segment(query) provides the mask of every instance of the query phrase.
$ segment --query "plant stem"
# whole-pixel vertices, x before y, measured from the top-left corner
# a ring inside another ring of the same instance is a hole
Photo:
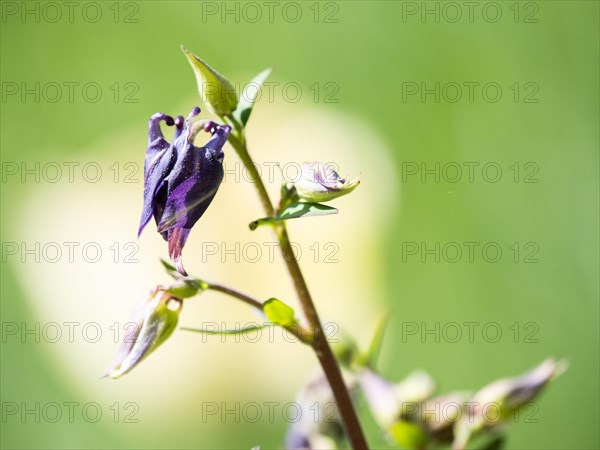
[[[207,283],[206,289],[212,290],[224,293],[228,295],[238,299],[262,311],[263,310],[263,306],[261,302],[243,293],[223,285],[218,284],[214,283]]]
[[[278,240],[283,257],[292,280],[305,316],[314,334],[312,345],[334,395],[346,433],[352,447],[356,450],[368,450],[368,446],[347,388],[344,382],[341,371],[328,343],[313,300],[291,245],[285,222],[281,221],[274,224],[274,230]],[[273,216],[275,211],[262,180],[251,157],[248,152],[244,132],[241,126],[233,117],[228,117],[234,126],[237,133],[230,136],[230,142],[236,151],[254,183],[264,210],[267,216]]]
[[[229,137],[229,141],[236,151],[256,187],[259,197],[266,215],[270,217],[274,215],[274,209],[262,179],[254,163],[247,150],[245,138],[238,123],[234,121],[235,128],[239,130],[239,140],[236,136],[230,135]]]
[[[262,312],[264,311],[264,306],[262,302],[241,292],[226,286],[214,283],[210,283],[204,282],[206,285],[205,289],[221,292],[246,303]],[[298,338],[302,342],[309,345],[312,345],[314,337],[313,333],[298,324],[292,324],[289,326],[283,326],[286,330]]]

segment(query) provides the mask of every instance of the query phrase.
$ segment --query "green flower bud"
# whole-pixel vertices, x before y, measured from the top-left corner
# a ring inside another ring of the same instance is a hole
[[[193,70],[196,77],[199,93],[202,100],[212,113],[220,117],[227,116],[237,109],[238,101],[238,96],[233,86],[227,79],[212,68],[197,56],[191,53],[182,46],[181,47],[189,62]]]
[[[329,165],[316,163],[302,163],[300,179],[294,185],[298,195],[301,199],[311,202],[326,202],[351,192],[360,184],[358,177],[351,179],[340,177],[336,171]]]
[[[182,300],[158,288],[153,291],[148,299],[143,301],[134,314],[132,320],[136,325],[133,331],[125,336],[118,351],[117,356],[102,376],[116,379],[130,371],[159,346],[169,337],[177,326],[179,314],[182,306]]]

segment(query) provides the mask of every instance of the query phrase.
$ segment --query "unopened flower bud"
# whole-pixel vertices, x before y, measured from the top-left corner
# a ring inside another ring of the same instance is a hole
[[[564,363],[548,359],[531,371],[521,376],[510,379],[504,379],[498,380],[486,386],[476,393],[473,398],[473,402],[483,405],[494,403],[507,410],[511,410],[524,405],[534,399],[547,384],[551,380],[560,374],[564,369]]]
[[[486,386],[476,393],[470,401],[467,415],[456,424],[455,437],[453,448],[462,450],[466,445],[471,437],[483,430],[488,430],[508,421],[516,412],[529,404],[542,390],[548,383],[566,370],[566,362],[548,359],[531,371],[518,377],[498,380]],[[492,421],[490,410],[494,411],[494,416]]]
[[[125,336],[121,344],[116,358],[102,376],[115,379],[129,372],[168,338],[176,328],[180,311],[182,306],[182,300],[158,288],[137,308],[131,321],[136,324],[135,328]]]
[[[294,185],[298,195],[303,200],[316,203],[329,201],[353,191],[360,183],[358,177],[351,179],[340,177],[336,171],[328,164],[312,163],[304,163],[301,167],[301,172],[300,179]]]
[[[238,99],[237,94],[233,86],[227,79],[212,68],[204,61],[183,47],[181,47],[189,62],[193,70],[196,77],[199,93],[204,102],[211,112],[221,117],[229,115],[235,110],[238,104]]]

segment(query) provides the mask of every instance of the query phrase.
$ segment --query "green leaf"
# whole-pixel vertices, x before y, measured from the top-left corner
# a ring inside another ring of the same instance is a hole
[[[282,211],[278,216],[279,220],[285,220],[302,217],[336,214],[338,211],[336,208],[317,203],[296,202],[291,204]]]
[[[286,207],[284,210],[275,217],[262,218],[252,222],[249,226],[251,230],[255,230],[259,226],[270,224],[280,221],[303,217],[329,215],[338,213],[337,209],[329,206],[317,203],[301,202],[295,202]]]
[[[366,363],[369,367],[374,368],[382,346],[385,330],[390,318],[390,313],[386,313],[380,320],[377,326],[372,340],[368,350]]]
[[[181,48],[192,68],[196,77],[199,93],[203,101],[211,112],[221,117],[229,115],[235,110],[238,104],[238,100],[237,95],[233,86],[225,77],[212,68],[204,61],[181,46]]]
[[[215,330],[197,329],[195,328],[181,327],[182,330],[194,332],[211,335],[240,335],[248,333],[268,327],[273,326],[269,324],[259,325],[246,327],[238,329],[213,331]]]
[[[272,70],[271,68],[267,68],[254,77],[244,88],[236,110],[233,112],[233,116],[244,126],[246,126],[251,112],[258,95],[263,84],[270,74]]]
[[[263,309],[266,316],[268,320],[283,327],[285,327],[296,323],[294,315],[294,310],[288,305],[276,298],[272,298],[263,303]]]

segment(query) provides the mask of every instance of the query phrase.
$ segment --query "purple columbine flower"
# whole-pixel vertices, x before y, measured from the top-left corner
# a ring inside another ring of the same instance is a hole
[[[174,119],[170,116],[160,113],[155,114],[150,118],[148,135],[149,143],[146,152],[144,168],[144,201],[138,236],[153,215],[157,224],[157,230],[168,243],[169,255],[182,275],[187,276],[182,264],[181,253],[191,229],[211,203],[222,181],[224,174],[222,165],[224,156],[222,149],[227,140],[231,127],[210,122],[205,123],[203,127],[191,126],[191,120],[200,113],[200,107],[195,107],[184,124],[182,115]],[[202,128],[213,135],[204,147],[196,147],[193,143],[195,136]],[[163,136],[160,125],[163,120],[169,126],[175,125],[176,129],[173,141],[170,145]]]

